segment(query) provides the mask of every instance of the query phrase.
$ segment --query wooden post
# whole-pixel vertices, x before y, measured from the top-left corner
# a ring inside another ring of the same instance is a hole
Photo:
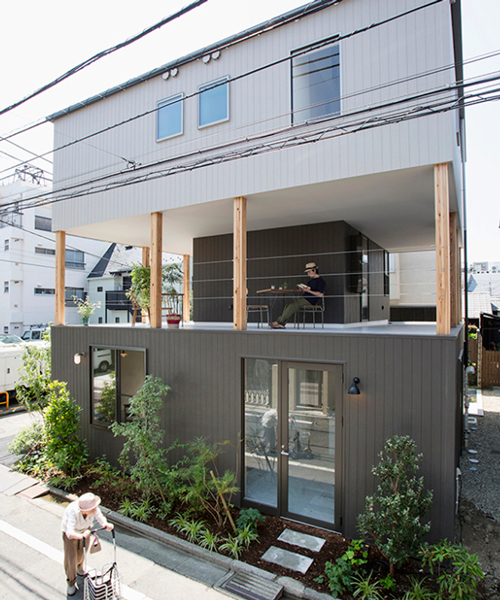
[[[449,244],[450,250],[450,298],[451,306],[450,323],[451,327],[456,327],[460,321],[457,309],[459,302],[458,284],[459,278],[459,273],[457,270],[457,249],[458,251],[456,224],[456,213],[454,212],[449,214],[449,230],[450,240]]]
[[[55,325],[65,325],[65,231],[56,231],[55,276]]]
[[[450,335],[451,312],[450,307],[450,261],[449,200],[448,167],[447,163],[435,164],[434,171],[435,193],[435,222],[436,244],[436,303],[437,323],[436,334],[441,335]]]
[[[151,214],[151,248],[150,252],[151,266],[150,310],[150,328],[161,328],[162,274],[162,213],[156,212]]]
[[[190,255],[183,255],[183,321],[190,321]]]
[[[247,243],[246,220],[246,198],[238,197],[234,199],[233,240],[233,326],[235,330],[246,330],[246,259]]]

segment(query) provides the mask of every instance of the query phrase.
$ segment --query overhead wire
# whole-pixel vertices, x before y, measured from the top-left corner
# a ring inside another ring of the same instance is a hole
[[[297,51],[290,55],[275,60],[235,76],[226,79],[220,82],[216,82],[212,85],[186,95],[182,99],[172,102],[173,104],[198,96],[202,93],[233,82],[258,73],[264,70],[291,60],[296,57],[352,37],[371,30],[430,7],[446,0],[431,0],[430,2],[365,26],[342,35],[338,35],[313,44],[302,50]],[[81,142],[126,124],[154,113],[158,111],[160,107],[150,109],[96,131],[92,132],[73,141],[51,150],[38,156],[39,157],[64,149]]]
[[[101,59],[139,40],[165,25],[196,8],[208,0],[195,0],[194,2],[178,11],[172,15],[163,19],[152,26],[124,41],[118,44],[100,52],[87,59],[64,73],[52,81],[44,85],[24,98],[0,110],[0,116],[18,107],[33,98],[53,87]]]

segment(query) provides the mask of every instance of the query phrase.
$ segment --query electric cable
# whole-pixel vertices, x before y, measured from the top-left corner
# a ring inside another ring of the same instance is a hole
[[[0,116],[18,107],[33,98],[49,89],[101,59],[135,42],[190,11],[208,1],[206,0],[196,0],[196,1],[150,27],[128,39],[114,46],[100,52],[82,62],[58,77],[54,80],[44,85],[24,98],[0,110]]]

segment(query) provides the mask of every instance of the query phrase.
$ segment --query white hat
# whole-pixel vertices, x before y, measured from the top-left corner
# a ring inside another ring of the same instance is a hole
[[[79,508],[84,512],[94,510],[100,504],[101,500],[98,496],[92,493],[86,493],[79,497],[78,502]]]

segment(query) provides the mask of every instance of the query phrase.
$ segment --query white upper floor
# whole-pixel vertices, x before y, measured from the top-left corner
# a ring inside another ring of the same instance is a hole
[[[243,195],[248,201],[248,227],[253,230],[305,223],[345,220],[388,250],[432,246],[434,238],[434,203],[433,164],[450,164],[450,210],[460,213],[460,143],[462,136],[459,112],[451,109],[457,99],[455,58],[458,21],[452,19],[452,5],[445,0],[423,8],[422,0],[317,1],[160,68],[50,117],[55,123],[55,148],[66,147],[54,153],[54,186],[65,200],[54,205],[54,227],[84,236],[138,246],[149,246],[149,214],[164,212],[164,251],[190,255],[192,238],[232,231],[232,198]]]

